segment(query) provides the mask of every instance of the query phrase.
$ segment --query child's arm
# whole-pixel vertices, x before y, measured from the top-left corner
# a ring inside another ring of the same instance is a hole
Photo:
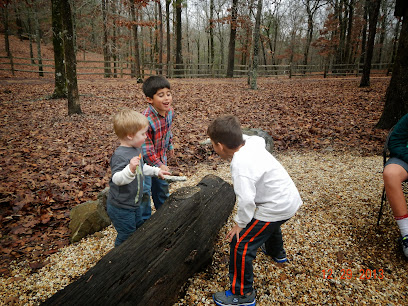
[[[237,176],[233,178],[234,186],[234,191],[236,195],[238,205],[237,214],[235,217],[235,221],[240,228],[245,228],[248,223],[253,219],[255,212],[256,206],[255,201],[256,191],[255,182],[251,179],[247,177],[243,176]]]
[[[130,183],[135,179],[136,175],[136,169],[139,164],[139,161],[141,157],[141,155],[134,157],[130,160],[130,162],[125,168],[120,171],[115,172],[112,177],[112,182],[117,185],[120,186],[126,185]]]
[[[163,179],[164,177],[164,175],[170,175],[171,173],[158,167],[151,166],[146,164],[144,164],[143,169],[143,173],[144,175],[153,176],[157,176]]]

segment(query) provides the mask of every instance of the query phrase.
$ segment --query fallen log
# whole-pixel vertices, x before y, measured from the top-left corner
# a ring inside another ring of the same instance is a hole
[[[230,214],[235,204],[235,196],[232,186],[215,175],[207,175],[197,186],[181,188],[172,194],[163,206],[140,228],[126,241],[103,257],[97,264],[77,280],[55,294],[43,303],[43,305],[169,305],[177,301],[181,289],[188,279],[211,263],[216,238],[218,233]]]

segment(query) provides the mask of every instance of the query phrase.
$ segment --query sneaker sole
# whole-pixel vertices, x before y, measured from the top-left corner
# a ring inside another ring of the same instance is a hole
[[[286,258],[282,259],[272,258],[276,263],[283,263],[288,262],[288,259]]]
[[[214,301],[216,305],[221,306],[255,306],[256,304],[256,300],[252,302],[245,303],[239,304],[225,304],[218,301],[214,298],[214,294],[213,297],[213,301]]]

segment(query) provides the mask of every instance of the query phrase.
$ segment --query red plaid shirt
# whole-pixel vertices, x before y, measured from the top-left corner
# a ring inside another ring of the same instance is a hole
[[[174,114],[174,110],[171,108],[167,113],[165,117],[161,116],[154,108],[152,105],[149,105],[147,109],[143,113],[147,118],[149,122],[149,127],[147,133],[147,137],[142,147],[144,161],[151,165],[159,167],[162,165],[167,165],[167,150],[173,150],[172,141],[172,137],[171,126]]]

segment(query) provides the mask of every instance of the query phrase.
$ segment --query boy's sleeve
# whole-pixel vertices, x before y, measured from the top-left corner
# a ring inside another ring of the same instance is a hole
[[[150,137],[150,135],[148,135],[143,146],[142,145],[143,156],[144,160],[148,162],[150,164],[159,167],[163,164],[156,154],[155,150],[154,145]]]
[[[117,185],[120,186],[128,184],[134,180],[135,178],[135,174],[134,174],[130,171],[130,167],[127,159],[119,157],[120,156],[115,156],[113,157],[112,158],[111,166],[112,174],[112,182]]]
[[[120,186],[126,185],[130,183],[135,179],[136,176],[137,175],[131,172],[129,164],[123,169],[124,170],[115,173],[112,177],[112,182],[117,185]]]
[[[245,228],[249,222],[253,219],[255,212],[256,207],[255,200],[256,190],[255,186],[255,182],[251,179],[247,177],[243,176],[238,176],[240,177],[235,177],[234,182],[234,191],[237,197],[238,206],[237,213],[234,220],[240,228]]]
[[[145,161],[146,162],[152,165],[159,167],[163,164],[159,157],[157,156],[155,148],[153,141],[154,137],[153,129],[153,125],[150,118],[148,116],[149,126],[147,133],[147,137],[142,147],[142,151],[143,157]]]
[[[160,168],[152,166],[145,164],[143,166],[143,174],[149,176],[158,176],[160,169]]]

